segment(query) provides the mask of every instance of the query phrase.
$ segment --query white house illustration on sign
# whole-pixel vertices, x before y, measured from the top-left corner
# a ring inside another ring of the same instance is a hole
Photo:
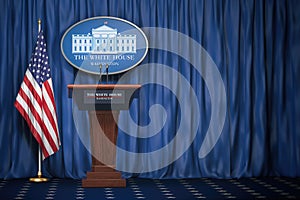
[[[127,34],[123,35],[117,32],[117,29],[113,29],[105,24],[97,28],[92,29],[92,33],[84,34],[72,34],[72,53],[80,53],[103,54],[115,54],[132,53],[136,53],[136,34]]]

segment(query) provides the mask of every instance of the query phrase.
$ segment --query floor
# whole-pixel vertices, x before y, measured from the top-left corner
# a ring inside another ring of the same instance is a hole
[[[178,179],[168,180],[146,179],[139,179],[137,178],[127,179],[127,188],[81,188],[81,180],[65,179],[52,179],[48,182],[44,183],[35,183],[31,182],[27,179],[7,180],[0,179],[0,199],[6,200],[15,199],[40,199],[57,200],[62,199],[66,200],[71,199],[90,200],[101,199],[123,200],[148,199],[160,200],[163,199],[179,199],[183,200],[202,199],[300,199],[300,178],[269,177],[267,178],[254,178],[232,179],[210,179],[206,178],[196,179]]]

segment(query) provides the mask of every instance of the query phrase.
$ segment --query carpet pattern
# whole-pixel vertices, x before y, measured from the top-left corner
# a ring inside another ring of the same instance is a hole
[[[162,199],[178,199],[182,200],[203,199],[300,199],[300,178],[294,178],[272,177],[273,178],[224,179],[210,179],[206,178],[196,179],[177,179],[169,180],[147,179],[139,179],[135,178],[127,179],[127,188],[81,188],[81,180],[59,179],[54,178],[45,183],[35,183],[31,182],[27,179],[7,180],[0,179],[0,199],[6,200],[15,199],[37,199],[58,200],[62,199],[89,200],[103,199],[120,200],[151,199],[161,200]]]

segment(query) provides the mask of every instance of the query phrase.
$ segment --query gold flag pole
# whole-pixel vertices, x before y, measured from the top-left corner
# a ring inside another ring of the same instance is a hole
[[[30,177],[29,181],[34,182],[46,182],[50,180],[47,178],[42,177],[41,162],[41,148],[39,144],[38,147],[38,170],[37,177],[31,178]],[[42,31],[41,30],[41,19],[39,19],[38,22],[38,32]]]

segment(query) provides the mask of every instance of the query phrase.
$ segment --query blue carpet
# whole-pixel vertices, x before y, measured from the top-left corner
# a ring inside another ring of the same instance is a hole
[[[300,199],[300,178],[292,178],[275,177],[271,178],[260,178],[238,179],[209,179],[205,178],[199,179],[177,179],[173,180],[139,179],[127,179],[127,188],[81,188],[81,180],[59,179],[52,179],[48,182],[44,183],[33,183],[28,181],[28,179],[8,180],[0,180],[0,199],[6,200],[15,199],[33,199],[37,200],[41,199],[56,200],[62,199],[66,200],[70,199],[89,200],[99,200],[103,199],[122,200],[149,199],[161,200],[162,199],[178,199],[182,200],[203,199]]]

